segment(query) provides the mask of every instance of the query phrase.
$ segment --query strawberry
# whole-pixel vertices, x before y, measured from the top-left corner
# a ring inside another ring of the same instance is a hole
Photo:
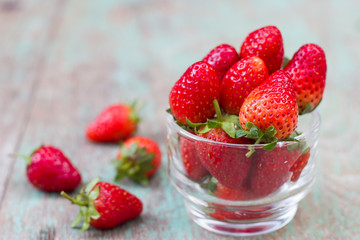
[[[278,190],[282,185],[290,179],[291,173],[290,169],[294,163],[300,155],[300,151],[297,150],[289,151],[287,147],[285,146],[280,147],[276,146],[273,150],[269,151],[259,151],[255,152],[253,162],[249,179],[250,188],[252,193],[258,197],[263,197]]]
[[[273,214],[272,213],[265,210],[269,210],[265,208],[265,207],[257,209],[239,209],[235,211],[233,210],[235,209],[226,210],[226,207],[224,207],[220,206],[210,210],[208,214],[212,217],[216,219],[221,221],[225,221],[229,220],[231,221],[254,220],[271,216]],[[248,229],[241,230],[241,232],[256,232],[258,231],[256,226]]]
[[[266,66],[263,60],[258,57],[254,56],[243,59],[232,66],[226,74],[223,80],[220,85],[220,105],[226,113],[238,115],[241,107],[245,99],[253,89],[259,85],[268,78],[268,71]]]
[[[256,30],[252,32],[247,36],[242,44],[240,51],[240,57],[243,58],[250,56],[257,56],[263,59],[266,64],[268,68],[269,74],[271,74],[276,71],[280,69],[284,58],[284,54],[283,41],[281,33],[277,27],[273,26],[267,26]]]
[[[135,218],[141,214],[143,207],[142,202],[135,196],[123,189],[115,185],[105,182],[99,182],[99,178],[96,178],[87,185],[83,187],[78,195],[74,199],[64,192],[60,194],[72,202],[72,203],[80,206],[80,211],[72,226],[73,227],[77,226],[83,218],[83,224],[81,230],[85,230],[89,228],[90,225],[99,229],[110,229]]]
[[[140,120],[135,110],[135,105],[115,104],[108,107],[100,113],[100,115],[91,123],[87,126],[86,133],[87,138],[93,141],[100,142],[116,142],[124,140],[131,136],[137,129],[137,125]]]
[[[253,141],[245,138],[232,138],[221,128],[214,128],[203,134],[199,134],[199,136],[215,142],[197,141],[195,144],[201,163],[221,184],[233,189],[241,188],[247,179],[251,164],[252,158],[244,155],[248,152],[247,148],[236,148],[232,146],[231,147],[220,143],[243,144],[249,144]]]
[[[180,141],[180,152],[183,163],[188,177],[196,181],[200,180],[207,175],[208,175],[208,171],[202,165],[193,142],[181,136]]]
[[[302,114],[309,112],[315,109],[320,102],[322,98],[325,86],[327,68],[325,54],[321,47],[315,44],[305,44],[295,53],[293,57],[285,67],[284,70],[286,70],[294,80],[296,96],[297,101],[299,108],[299,113]]]
[[[291,181],[296,182],[299,178],[301,174],[302,171],[305,167],[308,162],[310,155],[310,151],[306,151],[308,152],[302,154],[295,162],[290,169],[290,170],[293,174],[292,173]]]
[[[116,174],[115,180],[119,181],[126,176],[135,181],[140,183],[144,185],[148,185],[148,179],[153,176],[161,164],[161,154],[160,149],[157,143],[151,139],[144,137],[140,136],[136,136],[128,139],[121,146],[117,155],[116,166],[117,176]]]
[[[197,123],[205,122],[208,118],[212,118],[215,113],[212,102],[215,99],[219,100],[219,80],[217,74],[212,66],[205,62],[201,61],[191,65],[176,83],[171,90],[169,97],[169,103],[172,114],[181,124],[187,124],[186,118],[192,122]]]
[[[240,110],[239,117],[239,121],[242,127],[246,129],[246,123],[251,122],[263,131],[272,126],[276,129],[276,133],[275,137],[279,139],[284,139],[288,137],[293,133],[297,126],[298,110],[294,89],[294,85],[293,81],[285,71],[279,70],[271,75],[268,79],[252,91],[245,100]]]
[[[232,189],[225,186],[220,183],[217,183],[216,188],[213,192],[215,196],[222,199],[234,201],[247,200],[249,200],[253,198],[253,197],[248,186],[244,185],[244,186],[238,189]]]
[[[221,82],[226,73],[230,68],[233,64],[240,60],[239,54],[237,52],[235,48],[227,44],[221,44],[213,49],[204,57],[202,61],[208,62],[215,70],[217,73],[218,77],[220,81]]]
[[[72,191],[80,185],[81,181],[81,176],[77,169],[73,166],[69,159],[62,153],[62,151],[52,146],[41,146],[34,151],[30,156],[15,154],[15,156],[19,156],[25,158],[27,162],[27,176],[30,183],[37,188],[41,190],[49,192]]]

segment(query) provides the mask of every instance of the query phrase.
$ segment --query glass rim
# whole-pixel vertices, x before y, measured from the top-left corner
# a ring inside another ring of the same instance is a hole
[[[246,147],[247,149],[250,145],[255,147],[256,148],[260,148],[264,147],[267,143],[257,144],[239,144],[219,142],[204,138],[198,136],[189,132],[182,128],[176,123],[172,114],[168,113],[167,114],[167,119],[168,125],[169,125],[174,128],[179,133],[186,138],[211,144],[221,145],[230,147],[239,148]],[[311,135],[319,131],[320,126],[321,122],[321,117],[318,111],[316,110],[315,110],[310,113],[307,114],[313,118],[312,123],[310,128],[300,134],[300,135],[296,137],[294,138],[300,140],[302,139],[306,139],[310,138]],[[292,141],[279,141],[276,145],[282,146],[288,144],[293,144],[297,142]]]

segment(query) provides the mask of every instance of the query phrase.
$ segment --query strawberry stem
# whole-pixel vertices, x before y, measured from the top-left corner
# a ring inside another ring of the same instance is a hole
[[[74,204],[81,206],[87,206],[89,205],[85,202],[79,201],[73,198],[63,191],[62,190],[60,194],[62,194],[60,195],[66,198],[72,202]]]
[[[31,164],[31,157],[26,155],[16,153],[12,153],[14,154],[11,154],[11,156],[16,157],[20,157],[26,160],[26,162],[27,166]]]
[[[217,120],[221,122],[223,121],[221,110],[218,102],[215,98],[213,101],[213,103],[217,117]]]

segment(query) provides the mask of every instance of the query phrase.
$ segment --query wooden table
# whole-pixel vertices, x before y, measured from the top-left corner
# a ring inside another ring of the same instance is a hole
[[[23,0],[2,0],[0,6],[0,239],[225,239],[202,229],[188,219],[180,196],[170,185],[167,177],[165,110],[168,106],[167,99],[170,88],[190,64],[201,59],[212,47],[224,42],[239,47],[246,34],[255,29],[266,25],[275,24],[283,33],[286,55],[291,56],[303,43],[314,42],[323,46],[327,55],[328,73],[326,90],[320,110],[323,119],[319,147],[317,182],[312,191],[301,203],[297,214],[291,223],[277,232],[259,237],[259,239],[360,239],[360,123],[359,79],[360,45],[360,1],[305,1],[301,3],[292,1],[226,1],[147,1],[61,0],[57,1]],[[144,212],[140,218],[109,231],[90,230],[84,233],[69,227],[78,209],[57,194],[49,194],[38,191],[27,182],[25,174],[25,161],[9,157],[10,152],[30,153],[32,149],[43,143],[58,146],[69,156],[82,173],[84,183],[99,175],[105,181],[113,181],[114,170],[110,162],[117,152],[117,145],[94,144],[84,138],[84,128],[107,105],[117,102],[130,102],[137,98],[147,103],[142,112],[143,119],[138,134],[154,138],[161,144],[163,153],[163,164],[158,174],[153,178],[149,187],[145,188],[124,180],[120,185],[138,196],[144,202]]]

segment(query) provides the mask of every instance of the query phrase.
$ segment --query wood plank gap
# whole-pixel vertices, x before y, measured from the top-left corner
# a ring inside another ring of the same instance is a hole
[[[65,7],[68,1],[66,0],[60,0],[58,4],[55,8],[53,16],[51,22],[53,23],[50,27],[47,38],[46,43],[44,46],[37,65],[38,65],[39,73],[37,78],[33,82],[31,87],[28,107],[24,116],[24,126],[22,130],[17,137],[14,149],[15,149],[15,152],[19,151],[20,145],[23,138],[25,134],[29,124],[33,110],[36,96],[38,87],[40,84],[44,74],[47,63],[46,53],[50,51],[55,41],[56,35],[58,31],[61,21],[60,21],[65,11]],[[3,194],[0,199],[0,211],[7,192],[8,187],[14,167],[15,161],[11,161],[9,169],[8,174],[5,181]]]

